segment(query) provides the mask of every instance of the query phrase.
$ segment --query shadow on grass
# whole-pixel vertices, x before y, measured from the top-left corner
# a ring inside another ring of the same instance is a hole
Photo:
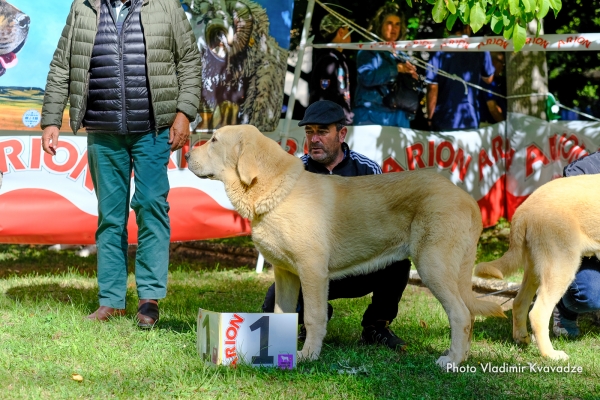
[[[38,304],[69,304],[82,311],[82,318],[95,311],[98,306],[98,292],[97,287],[83,287],[79,285],[68,285],[52,283],[48,284],[40,284],[17,286],[11,288],[6,291],[6,298],[25,305]],[[169,303],[177,302],[177,299],[172,299],[163,305],[164,315],[154,329],[168,330],[182,333],[195,332],[196,316],[199,308],[192,307],[187,309],[178,308],[174,310],[169,310]],[[137,297],[133,290],[129,290],[126,296],[127,312],[128,317],[134,317],[137,311]]]
[[[81,284],[69,284],[50,283],[46,284],[38,284],[17,286],[9,288],[5,293],[8,298],[14,301],[26,304],[34,304],[42,302],[46,303],[51,302],[74,305],[77,308],[90,313],[96,310],[98,306],[98,291],[96,286],[89,286]],[[128,292],[126,298],[126,303],[131,303],[135,300],[133,293]]]
[[[12,245],[0,244],[0,279],[16,276],[26,276],[30,275],[41,276],[54,276],[63,274],[67,272],[71,272],[85,276],[96,276],[97,268],[97,256],[93,254],[87,257],[81,257],[77,255],[75,250],[49,251],[48,246],[36,245]],[[171,254],[169,262],[169,271],[180,271],[184,272],[195,271],[233,270],[240,269],[240,265],[223,262],[210,262],[206,260],[180,256],[176,254]],[[132,245],[128,252],[128,273],[134,273],[135,267],[136,249]]]

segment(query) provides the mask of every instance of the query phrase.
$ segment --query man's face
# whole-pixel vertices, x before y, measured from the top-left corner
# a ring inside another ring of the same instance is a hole
[[[309,156],[314,160],[320,163],[327,165],[331,164],[338,156],[342,150],[340,145],[345,141],[346,128],[344,127],[338,132],[336,128],[336,124],[332,124],[328,125],[305,125],[305,131],[308,143]]]
[[[503,75],[505,63],[504,53],[495,53],[497,54],[493,54],[492,61],[496,71],[495,70],[495,75],[498,76]]]
[[[336,43],[351,43],[352,38],[351,37],[351,32],[348,26],[344,26],[340,28],[339,27],[335,40]]]

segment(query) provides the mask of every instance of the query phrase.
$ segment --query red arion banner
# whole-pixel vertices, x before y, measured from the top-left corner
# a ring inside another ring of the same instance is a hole
[[[562,168],[573,160],[598,149],[600,142],[600,124],[580,121],[550,123],[524,115],[510,114],[507,131],[505,122],[477,130],[452,132],[430,132],[391,127],[371,126],[349,127],[348,143],[352,149],[380,163],[385,173],[419,169],[435,169],[474,197],[480,205],[484,226],[492,226],[501,217],[510,218],[519,204],[540,185],[562,175]],[[66,243],[82,244],[93,243],[97,213],[97,204],[88,170],[85,137],[63,135],[55,157],[42,153],[39,136],[0,136],[0,170],[5,172],[0,194],[0,243]],[[179,152],[173,154],[169,166],[170,193],[168,199],[171,207],[172,241],[197,240],[250,234],[250,224],[234,211],[220,182],[200,179],[189,172]],[[287,149],[292,154],[303,155],[305,146],[305,136],[302,128],[294,127],[287,140]],[[136,242],[135,218],[130,217],[130,242]],[[192,145],[199,145],[210,136],[196,135]],[[279,131],[266,134],[279,141]]]

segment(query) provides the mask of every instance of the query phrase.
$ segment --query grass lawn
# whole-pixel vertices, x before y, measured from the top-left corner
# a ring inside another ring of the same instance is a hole
[[[335,314],[329,324],[323,352],[319,361],[301,363],[292,371],[242,366],[235,369],[206,366],[196,354],[196,316],[199,307],[215,311],[259,312],[266,289],[273,280],[272,272],[257,274],[250,269],[229,269],[222,266],[178,261],[170,266],[168,296],[161,304],[161,322],[157,329],[146,331],[137,330],[134,320],[137,302],[134,282],[130,276],[127,316],[105,323],[85,322],[83,317],[97,308],[97,288],[94,276],[96,257],[79,258],[69,251],[54,253],[41,247],[0,245],[0,399],[144,398],[153,399],[186,398],[313,399],[430,398],[493,398],[600,399],[600,327],[593,325],[591,317],[581,318],[582,337],[573,341],[553,338],[553,346],[570,354],[569,365],[581,367],[582,373],[531,372],[528,363],[547,368],[561,366],[567,363],[542,360],[535,346],[521,348],[512,343],[510,319],[486,318],[477,317],[471,353],[465,365],[476,372],[442,373],[434,362],[449,345],[449,324],[441,305],[422,288],[409,286],[401,300],[399,315],[392,325],[393,330],[410,344],[405,353],[360,344],[360,320],[370,298],[332,301]],[[480,243],[479,260],[494,259],[507,248],[501,226],[484,232]],[[498,368],[504,366],[522,366],[523,372],[497,373],[483,372],[483,365]],[[83,381],[73,380],[73,373],[81,376]]]

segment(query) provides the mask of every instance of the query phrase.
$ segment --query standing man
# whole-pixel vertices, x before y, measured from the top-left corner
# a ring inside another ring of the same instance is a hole
[[[479,91],[480,113],[480,122],[484,122],[490,124],[494,124],[505,120],[507,111],[507,99],[485,91]],[[506,78],[504,74],[505,62],[505,56],[504,52],[492,52],[491,55],[493,65],[495,69],[493,81],[489,84],[484,82],[480,83],[482,87],[500,95],[506,96]]]
[[[352,125],[354,115],[351,110],[351,98],[350,77],[348,63],[346,57],[342,52],[342,48],[329,48],[322,49],[322,53],[317,60],[312,72],[310,90],[309,105],[319,100],[329,100],[334,102],[341,106],[344,111],[345,117],[343,123],[346,125]],[[349,27],[336,17],[328,13],[322,20],[320,24],[320,33],[327,43],[351,43],[351,37]]]
[[[42,145],[45,153],[56,154],[64,106],[70,100],[70,126],[75,134],[82,126],[87,130],[89,167],[98,201],[98,227],[96,234],[98,261],[99,308],[87,318],[104,322],[112,317],[125,315],[125,301],[127,286],[127,254],[128,242],[127,223],[129,214],[130,182],[133,169],[135,186],[131,207],[135,211],[138,228],[138,247],[135,266],[136,283],[139,300],[137,317],[139,328],[152,328],[159,318],[158,300],[166,297],[170,234],[167,167],[171,152],[181,148],[190,136],[189,124],[197,115],[200,92],[200,76],[199,53],[191,27],[178,0],[74,0],[56,50],[50,65],[42,111]]]
[[[478,129],[480,120],[478,94],[477,89],[458,80],[439,75],[438,70],[458,76],[466,82],[477,85],[482,81],[488,84],[492,82],[495,70],[489,52],[468,53],[464,52],[443,52],[439,51],[434,54],[429,62],[430,68],[426,72],[427,90],[427,107],[428,123],[432,130],[443,131],[465,129]],[[454,25],[453,37],[469,36],[471,32],[471,27],[457,20]]]
[[[398,313],[398,305],[408,281],[411,264],[407,259],[393,262],[383,269],[364,275],[352,276],[329,281],[328,300],[343,298],[358,298],[372,293],[372,301],[363,315],[361,341],[370,344],[382,344],[394,349],[405,349],[406,343],[394,334],[389,326]],[[345,142],[347,130],[343,123],[345,116],[342,107],[332,101],[323,100],[314,103],[308,107],[303,120],[299,122],[299,126],[304,126],[309,149],[309,153],[301,158],[307,171],[315,173],[345,176],[353,176],[381,174],[381,169],[378,164],[364,156],[351,150]],[[264,312],[274,312],[275,298],[275,285],[273,284],[268,291],[262,308]],[[299,321],[303,320],[303,307],[302,294],[301,292],[298,305]],[[328,316],[330,319],[333,312],[332,305],[328,305]],[[302,331],[300,336],[305,336]]]

